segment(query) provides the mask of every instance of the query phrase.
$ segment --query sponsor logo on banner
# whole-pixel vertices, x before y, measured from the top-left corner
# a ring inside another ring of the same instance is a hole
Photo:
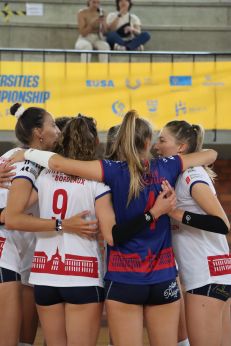
[[[169,78],[169,82],[170,86],[192,86],[192,76],[170,76]]]
[[[152,100],[147,100],[146,103],[148,110],[150,113],[154,113],[157,112],[158,108],[158,100],[154,100],[156,99]]]
[[[140,88],[141,84],[141,80],[137,79],[136,78],[135,82],[131,82],[130,79],[126,79],[125,84],[128,89],[136,90],[136,89]]]
[[[114,81],[112,80],[86,80],[86,87],[91,88],[114,88],[115,86]]]
[[[138,79],[138,78],[134,80],[129,78],[128,77],[125,81],[125,86],[129,89],[134,90],[138,89],[143,85],[154,85],[153,79],[148,77],[146,77],[142,79]]]
[[[206,111],[206,107],[195,106],[189,107],[186,106],[186,102],[182,102],[181,100],[176,103],[175,104],[175,112],[176,116],[178,116],[193,113],[205,112]]]
[[[186,104],[185,102],[180,101],[176,103],[175,106],[175,112],[176,116],[178,116],[182,114],[186,114],[187,113],[187,109]]]
[[[225,85],[225,83],[220,81],[219,83],[219,81],[215,81],[213,80],[211,75],[207,75],[206,74],[205,79],[203,83],[204,86],[219,86],[221,87]]]
[[[112,105],[112,109],[113,113],[119,116],[124,116],[125,106],[125,104],[118,100],[116,100]]]

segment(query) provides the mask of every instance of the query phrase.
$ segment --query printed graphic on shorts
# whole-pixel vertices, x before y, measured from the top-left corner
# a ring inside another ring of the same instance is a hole
[[[82,276],[87,277],[98,278],[98,261],[96,257],[82,256],[75,255],[69,254],[65,254],[65,259],[63,262],[58,247],[55,254],[51,256],[51,258],[49,261],[47,254],[43,251],[38,251],[34,253],[31,272],[51,274],[61,275],[65,275]]]
[[[148,273],[153,271],[166,269],[175,266],[174,254],[172,248],[168,248],[161,251],[157,257],[149,248],[146,258],[142,259],[139,254],[135,253],[131,254],[125,254],[118,251],[111,250],[110,253],[108,271],[125,272],[133,272]]]
[[[7,238],[0,237],[0,259],[2,254],[3,249],[6,239]]]
[[[164,292],[164,296],[168,301],[168,299],[177,298],[179,293],[179,288],[176,281],[173,281],[169,286]]]
[[[216,256],[208,256],[208,262],[210,274],[211,276],[215,276],[231,274],[231,255],[220,255]]]
[[[230,289],[229,287],[231,286],[223,285],[212,285],[213,296],[217,297],[219,299],[224,297],[226,301],[228,298],[229,300],[230,294]]]

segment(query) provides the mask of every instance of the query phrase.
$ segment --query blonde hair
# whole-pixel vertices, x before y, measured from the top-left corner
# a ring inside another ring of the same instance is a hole
[[[185,121],[180,121],[175,120],[175,121],[168,122],[165,126],[170,132],[174,137],[177,143],[183,143],[187,144],[187,148],[186,153],[191,153],[201,151],[203,146],[204,140],[204,133],[205,133],[204,129],[201,125],[197,124],[192,124],[192,125]],[[216,177],[216,174],[210,167],[206,166],[204,167],[209,176],[212,181],[214,181]]]
[[[142,176],[144,172],[144,166],[141,161],[140,157],[140,153],[145,149],[146,139],[152,139],[152,128],[150,123],[144,119],[140,118],[138,114],[135,110],[131,110],[125,115],[117,133],[114,144],[112,146],[111,154],[112,156],[116,155],[121,161],[127,161],[128,166],[130,174],[130,183],[128,199],[127,205],[129,204],[132,198],[137,198],[140,192],[143,187],[143,181]]]

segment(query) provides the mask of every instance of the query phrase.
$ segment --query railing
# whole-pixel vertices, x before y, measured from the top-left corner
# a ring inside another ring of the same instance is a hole
[[[148,58],[150,62],[154,61],[157,57],[166,57],[173,62],[181,58],[181,61],[187,58],[187,61],[195,61],[199,58],[200,60],[204,58],[207,61],[219,61],[229,57],[231,58],[231,51],[216,52],[190,51],[183,51],[185,52],[177,51],[117,51],[109,51],[89,50],[83,51],[71,49],[44,49],[22,48],[6,48],[0,47],[0,61],[4,59],[4,55],[11,53],[19,53],[19,61],[28,61],[24,58],[29,54],[34,55],[39,54],[41,57],[41,61],[46,61],[47,56],[63,55],[63,61],[68,62],[68,56],[75,56],[77,60],[82,53],[89,54],[96,56],[99,54],[104,54],[108,55],[108,63],[112,57],[127,57],[128,61],[132,61],[133,57],[145,58],[146,59]]]

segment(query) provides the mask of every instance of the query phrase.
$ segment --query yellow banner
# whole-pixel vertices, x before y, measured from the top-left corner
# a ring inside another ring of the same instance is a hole
[[[192,123],[201,123],[206,129],[231,130],[230,106],[231,84],[231,62],[198,62],[176,63],[111,63],[107,64],[99,63],[85,64],[81,63],[39,62],[15,62],[1,61],[0,66],[0,130],[13,130],[15,125],[15,118],[9,115],[9,110],[11,105],[16,102],[22,103],[25,108],[32,106],[44,108],[56,117],[63,116],[72,116],[80,113],[94,117],[97,121],[99,131],[106,131],[110,127],[121,122],[121,118],[129,109],[135,109],[144,117],[150,120],[153,124],[155,129],[159,129],[167,122],[174,119],[184,119]]]

